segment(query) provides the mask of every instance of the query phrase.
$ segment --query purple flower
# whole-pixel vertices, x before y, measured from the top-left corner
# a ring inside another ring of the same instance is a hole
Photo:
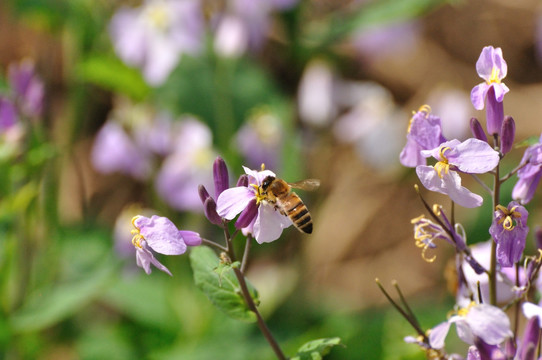
[[[526,204],[531,201],[542,176],[542,136],[541,136],[538,143],[527,148],[522,159],[521,164],[526,164],[517,173],[519,180],[515,185],[512,192],[512,198],[523,204]]]
[[[228,220],[232,220],[236,216],[245,210],[256,199],[257,211],[253,219],[245,229],[245,233],[252,233],[258,243],[270,242],[279,238],[283,229],[292,225],[291,220],[276,210],[274,205],[268,202],[265,197],[260,194],[260,187],[262,182],[266,177],[271,176],[275,177],[274,173],[268,170],[256,171],[244,167],[245,172],[248,176],[249,184],[245,186],[234,187],[223,191],[217,200],[217,211],[220,216]],[[244,220],[242,226],[249,221]],[[251,213],[250,208],[246,211]]]
[[[427,157],[432,156],[439,161],[433,166],[420,165],[416,167],[416,172],[421,182],[428,190],[442,193],[448,195],[453,201],[462,206],[469,208],[477,207],[481,205],[483,201],[482,197],[471,192],[461,185],[461,178],[456,170],[466,173],[477,174],[485,173],[495,168],[499,161],[499,154],[488,145],[487,143],[477,139],[472,138],[462,142],[455,139],[441,144],[440,146],[431,150],[425,150],[421,151],[422,156]]]
[[[442,130],[441,121],[439,117],[430,114],[432,109],[428,106],[424,105],[412,116],[407,131],[407,142],[400,154],[400,161],[403,166],[410,167],[415,167],[419,165],[426,165],[426,157],[422,156],[421,151],[433,149],[437,147],[442,143],[446,141],[442,134]]]
[[[199,2],[194,0],[147,0],[140,8],[122,8],[113,16],[110,26],[110,31],[117,54],[129,65],[141,68],[145,79],[150,85],[159,85],[163,83],[177,64],[183,53],[197,54],[202,46],[203,24],[203,17]]]
[[[416,241],[416,246],[422,249],[422,258],[428,262],[432,262],[436,259],[436,255],[430,258],[426,257],[426,253],[427,249],[432,249],[436,248],[435,240],[443,240],[456,247],[458,251],[464,250],[466,246],[463,238],[457,233],[455,229],[451,229],[451,225],[439,206],[435,205],[434,211],[442,220],[444,224],[448,227],[448,232],[439,224],[428,219],[423,215],[420,216],[411,220],[411,222],[414,226],[414,237]],[[453,235],[453,240],[449,233],[449,232]]]
[[[488,46],[483,49],[477,62],[476,67],[478,75],[487,82],[474,86],[471,92],[471,100],[474,107],[478,110],[484,109],[484,104],[487,98],[488,103],[487,114],[487,129],[489,134],[500,134],[503,119],[502,108],[502,103],[504,96],[510,89],[501,81],[507,74],[507,64],[503,58],[502,49]]]
[[[176,255],[185,254],[187,246],[197,246],[201,244],[202,240],[198,233],[180,230],[167,218],[154,215],[150,218],[138,215],[131,220],[135,230],[131,230],[133,235],[132,242],[136,249],[136,253],[137,265],[143,268],[147,274],[151,273],[151,264],[160,270],[172,275],[168,269],[156,259],[151,251],[167,255]]]
[[[34,68],[34,63],[30,60],[24,60],[17,64],[12,64],[9,66],[8,73],[10,84],[14,91],[18,103],[23,114],[32,117],[41,115],[43,106],[44,90],[44,84],[35,73]]]
[[[527,210],[516,202],[512,200],[507,207],[501,205],[497,205],[495,210],[493,222],[489,230],[489,232],[497,244],[497,260],[502,267],[510,267],[521,259],[525,246],[525,242],[528,231],[527,220],[528,214]]]
[[[499,345],[508,338],[513,336],[510,326],[510,322],[506,314],[500,308],[486,304],[478,304],[472,303],[466,308],[459,309],[458,313],[429,331],[429,342],[431,346],[436,349],[442,349],[444,346],[444,342],[447,335],[452,324],[456,324],[457,333],[460,339],[469,344],[474,344],[477,337],[485,343],[491,345]]]
[[[481,302],[489,300],[489,278],[486,271],[476,272],[470,265],[467,259],[463,259],[460,269],[463,280],[460,284],[456,297],[456,303],[460,306],[466,307],[470,303],[473,298]],[[516,297],[515,287],[516,285],[516,273],[514,269],[507,268],[497,271],[496,282],[497,303],[505,303],[510,301]],[[473,258],[485,269],[490,269],[491,249],[491,240],[486,242],[478,243],[470,247],[470,251]],[[521,268],[519,272],[520,284],[525,284],[525,271]],[[482,298],[478,299],[479,292]]]
[[[8,99],[4,97],[0,97],[0,133],[4,133],[18,123],[19,118],[18,117],[17,111],[13,102]]]
[[[151,167],[150,160],[147,153],[143,152],[131,138],[121,125],[113,121],[107,121],[96,136],[91,155],[93,166],[100,172],[106,174],[112,173],[117,171],[131,176],[137,179],[146,179],[150,175]]]
[[[216,155],[212,148],[212,135],[210,129],[204,124],[192,118],[188,118],[181,122],[175,138],[176,146],[173,151],[164,161],[157,175],[155,185],[158,194],[172,207],[178,210],[201,211],[201,200],[197,190],[200,184],[208,185],[212,184],[213,171],[208,165]]]
[[[253,114],[241,128],[236,136],[236,141],[240,152],[244,157],[250,167],[256,167],[263,163],[272,168],[277,168],[283,141],[283,128],[277,116],[270,112],[265,110],[260,110]]]

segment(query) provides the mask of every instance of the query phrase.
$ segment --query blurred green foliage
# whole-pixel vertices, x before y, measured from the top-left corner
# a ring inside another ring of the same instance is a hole
[[[66,89],[68,124],[62,124],[70,139],[61,142],[53,137],[49,129],[36,125],[31,128],[23,154],[14,158],[0,151],[0,359],[234,359],[269,359],[275,357],[253,324],[234,321],[216,309],[201,291],[212,282],[215,287],[222,276],[222,289],[240,305],[235,289],[227,287],[231,274],[218,275],[209,271],[218,260],[205,249],[195,249],[191,256],[196,282],[194,286],[187,256],[165,259],[174,274],[173,279],[157,271],[148,276],[135,266],[135,259],[121,260],[113,251],[112,231],[97,219],[88,217],[75,224],[60,222],[58,213],[61,155],[70,154],[77,140],[87,137],[99,126],[89,118],[101,104],[96,92],[126,96],[137,102],[147,101],[176,115],[190,113],[207,123],[213,132],[215,144],[232,169],[239,169],[242,161],[232,144],[232,138],[253,109],[264,106],[273,110],[282,121],[285,139],[283,178],[300,179],[303,174],[303,152],[295,110],[295,86],[280,84],[268,65],[248,56],[235,60],[220,59],[208,54],[197,59],[186,56],[164,85],[154,90],[145,84],[138,70],[128,67],[115,57],[107,33],[108,22],[119,1],[71,0],[8,0],[3,8],[28,25],[55,36],[63,46],[66,78],[60,80]],[[335,347],[325,359],[423,359],[423,354],[415,346],[403,344],[401,336],[409,331],[397,314],[384,309],[368,310],[360,314],[342,313],[320,308],[317,300],[305,298],[302,285],[269,317],[269,324],[289,354],[295,354],[300,346],[314,338],[328,339],[302,351],[294,359],[316,359],[308,354],[311,347],[325,352],[341,338],[341,346]],[[309,1],[302,1],[299,7],[282,15],[287,25],[290,47],[282,50],[296,80],[306,63],[316,56],[335,57],[333,43],[369,26],[420,16],[440,4],[442,0],[374,1],[350,11],[347,16],[333,14],[321,21],[304,25],[301,16]],[[427,324],[437,323],[442,309],[431,304],[430,314],[422,304],[421,320]],[[281,246],[275,244],[261,251],[274,251]],[[251,313],[245,312],[240,317],[252,320]],[[0,89],[7,89],[7,83],[2,79]],[[200,265],[208,271],[198,271]]]

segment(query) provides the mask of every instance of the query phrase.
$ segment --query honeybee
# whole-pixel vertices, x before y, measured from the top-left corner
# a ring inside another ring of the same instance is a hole
[[[308,179],[293,183],[289,183],[273,176],[267,176],[263,181],[260,187],[261,195],[270,203],[274,204],[276,209],[282,214],[289,217],[296,228],[300,231],[308,234],[312,233],[313,228],[311,216],[306,206],[298,195],[291,188],[297,188],[303,190],[312,191],[319,187],[320,181],[316,179]]]

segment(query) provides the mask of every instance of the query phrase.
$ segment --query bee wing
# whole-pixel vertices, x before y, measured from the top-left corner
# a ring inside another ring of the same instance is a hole
[[[304,180],[292,183],[287,183],[290,187],[299,189],[307,191],[313,191],[317,189],[320,185],[320,180],[316,179],[306,179]]]

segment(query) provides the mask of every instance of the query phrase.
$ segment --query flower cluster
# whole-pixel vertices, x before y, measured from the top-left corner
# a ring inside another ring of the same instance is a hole
[[[276,178],[275,173],[262,167],[260,171],[244,168],[246,174],[240,176],[236,187],[229,187],[229,174],[224,160],[219,157],[213,162],[214,196],[210,194],[205,185],[200,184],[197,193],[203,205],[204,214],[211,223],[227,230],[227,223],[239,215],[235,223],[235,228],[243,233],[249,241],[252,237],[259,243],[271,242],[279,238],[283,230],[293,224],[292,220],[277,208],[276,201],[272,201],[262,188],[262,184],[272,178]],[[171,275],[168,269],[155,258],[152,251],[167,255],[181,255],[187,250],[187,246],[199,246],[203,241],[199,234],[191,231],[178,230],[172,222],[167,218],[155,216],[149,217],[138,215],[132,219],[132,225],[136,229],[132,231],[132,243],[136,249],[137,265],[143,268],[146,272],[150,274],[150,264]],[[302,215],[306,216],[307,211],[301,211]],[[207,241],[212,246],[217,244]]]
[[[271,25],[271,13],[278,11],[284,11],[294,7],[298,0],[276,0],[270,1],[254,0],[227,0],[221,10],[213,11],[217,6],[207,6],[200,0],[146,0],[140,7],[121,7],[112,17],[109,29],[114,48],[118,56],[128,65],[141,69],[145,81],[152,86],[158,86],[164,83],[184,55],[199,56],[205,48],[206,27],[212,29],[214,49],[219,56],[234,57],[242,55],[247,49],[260,49]],[[207,17],[210,24],[206,24]]]
[[[461,185],[467,174],[475,180],[493,201],[492,221],[488,231],[489,241],[469,245],[466,232],[461,224],[453,222],[455,207],[450,208],[451,216],[446,216],[441,206],[430,207],[420,194],[423,203],[432,220],[423,215],[413,219],[415,241],[426,261],[432,262],[436,258],[426,256],[426,251],[436,247],[436,241],[441,240],[453,246],[456,253],[454,286],[457,304],[452,316],[442,323],[425,332],[420,329],[412,312],[402,312],[408,321],[414,324],[419,337],[406,337],[406,342],[418,344],[431,358],[446,359],[459,359],[459,355],[446,353],[445,340],[451,326],[455,324],[459,338],[470,345],[466,359],[533,359],[539,342],[541,309],[527,301],[533,289],[539,291],[537,277],[542,258],[525,255],[526,241],[529,232],[528,213],[524,205],[532,200],[542,174],[542,162],[540,142],[527,148],[520,164],[508,174],[502,175],[501,163],[507,154],[514,149],[515,120],[503,113],[503,99],[510,89],[502,82],[507,74],[507,67],[501,49],[488,46],[483,49],[476,66],[478,75],[486,81],[472,88],[471,101],[476,110],[486,109],[486,132],[476,118],[471,119],[470,124],[473,136],[466,140],[448,139],[442,129],[440,118],[432,114],[429,106],[423,105],[413,116],[408,127],[406,144],[400,155],[400,162],[405,166],[414,168],[421,184],[428,190],[446,195],[453,203],[466,208],[480,207],[485,198]],[[518,335],[518,326],[512,327],[510,319],[503,309],[511,306],[522,307],[525,315],[529,320],[521,339]],[[518,180],[511,195],[514,200],[505,205],[500,203],[501,185],[517,174]],[[484,174],[493,178],[493,188],[479,177]]]
[[[197,191],[199,183],[210,184],[212,175],[207,163],[214,157],[211,131],[207,126],[189,115],[175,121],[168,113],[155,113],[150,107],[143,105],[134,106],[133,104],[120,100],[108,120],[99,131],[96,137],[92,151],[92,163],[97,170],[106,174],[116,172],[123,173],[141,181],[148,181],[154,174],[156,191],[173,209],[199,212],[201,208]]]
[[[0,94],[0,135],[3,145],[5,144],[9,153],[16,152],[19,144],[25,132],[25,125],[30,121],[34,121],[40,117],[43,111],[44,89],[44,85],[41,79],[36,75],[33,61],[27,59],[17,63],[11,64],[8,69],[9,92],[5,94]]]

